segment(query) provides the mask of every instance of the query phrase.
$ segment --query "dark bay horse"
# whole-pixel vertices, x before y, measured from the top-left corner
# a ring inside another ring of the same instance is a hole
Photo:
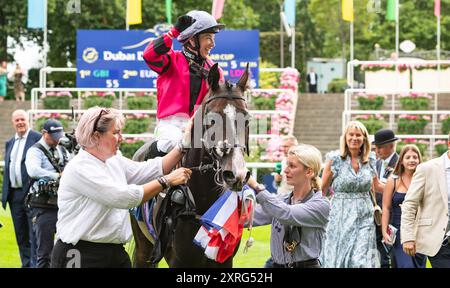
[[[222,84],[218,83],[220,79],[217,63],[210,70],[208,77],[209,91],[208,95],[195,115],[193,127],[191,133],[191,147],[186,153],[181,163],[182,167],[193,168],[191,178],[187,184],[192,192],[196,207],[197,219],[178,219],[172,241],[165,252],[164,257],[170,267],[232,267],[232,256],[222,264],[209,259],[204,255],[204,251],[192,242],[200,227],[198,218],[205,213],[227,188],[239,192],[250,176],[245,163],[244,154],[248,152],[249,130],[249,118],[244,93],[248,87],[249,75],[249,69],[247,68],[238,82],[234,85],[228,81]],[[148,260],[150,256],[153,246],[146,236],[145,226],[132,217],[132,224],[135,241],[135,267],[152,267]],[[137,151],[133,159],[138,161],[142,161],[152,157],[148,152],[151,143],[147,143]]]

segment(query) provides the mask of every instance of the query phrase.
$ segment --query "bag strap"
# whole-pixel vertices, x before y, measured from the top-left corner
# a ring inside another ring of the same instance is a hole
[[[61,170],[55,158],[50,153],[41,143],[38,142],[32,146],[35,147],[41,150],[48,159],[49,161],[59,174],[60,172],[61,174]]]

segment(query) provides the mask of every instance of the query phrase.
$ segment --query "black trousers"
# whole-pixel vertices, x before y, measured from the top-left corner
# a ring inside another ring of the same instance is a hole
[[[34,268],[36,265],[36,239],[32,223],[32,214],[30,209],[24,205],[25,194],[21,188],[9,188],[8,202],[10,209],[14,227],[16,239],[19,250],[22,266],[24,268]]]
[[[131,262],[123,244],[99,243],[95,243],[81,240],[75,245],[65,243],[58,239],[54,247],[52,255],[51,268],[131,268]]]
[[[290,264],[283,264],[273,263],[273,266],[270,268],[321,268],[321,266],[318,260],[316,259],[310,259],[310,260],[295,262]]]
[[[446,240],[438,252],[435,256],[429,258],[432,268],[450,268],[450,243]]]

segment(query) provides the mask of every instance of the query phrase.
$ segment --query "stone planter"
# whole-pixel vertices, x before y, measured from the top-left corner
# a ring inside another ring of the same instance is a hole
[[[392,90],[406,90],[410,89],[410,75],[409,71],[399,72],[395,71],[383,70],[377,71],[365,71],[365,89]]]
[[[439,72],[435,69],[417,70],[413,68],[412,75],[412,88],[418,90],[432,90],[436,89],[445,90],[450,90],[450,69],[444,69]]]

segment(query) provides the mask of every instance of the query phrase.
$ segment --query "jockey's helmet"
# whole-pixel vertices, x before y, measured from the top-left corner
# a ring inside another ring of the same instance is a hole
[[[223,29],[226,25],[218,23],[212,15],[207,12],[203,11],[194,10],[187,13],[187,15],[192,17],[196,21],[180,34],[177,38],[178,41],[184,45],[187,41],[193,37],[202,33],[218,33],[220,29]]]

